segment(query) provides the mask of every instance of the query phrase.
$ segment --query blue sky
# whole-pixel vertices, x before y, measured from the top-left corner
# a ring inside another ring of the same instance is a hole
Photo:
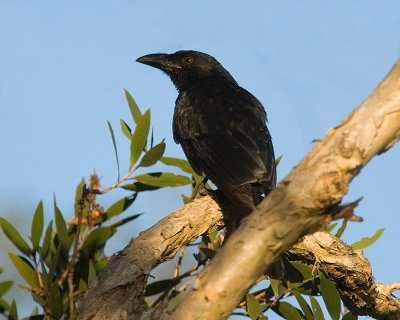
[[[335,126],[363,101],[387,73],[400,54],[400,1],[374,1],[255,1],[251,2],[227,1],[137,1],[133,0],[107,1],[19,1],[1,0],[0,5],[0,173],[0,215],[9,218],[27,235],[33,210],[40,199],[44,201],[47,222],[52,218],[52,197],[54,191],[60,207],[67,217],[72,217],[72,201],[76,184],[95,170],[100,174],[103,187],[112,184],[116,179],[115,159],[106,121],[110,120],[116,131],[122,170],[128,166],[128,146],[119,131],[119,119],[131,120],[123,95],[123,88],[129,89],[142,109],[151,107],[156,140],[167,139],[167,155],[184,157],[180,147],[173,142],[171,128],[173,108],[177,93],[168,78],[159,71],[134,62],[137,57],[149,53],[193,49],[211,53],[227,68],[240,84],[258,97],[267,110],[270,128],[277,155],[284,155],[277,175],[281,180],[312,147],[312,140],[322,138],[330,127]],[[400,147],[397,146],[370,163],[351,184],[347,200],[365,196],[356,213],[365,218],[363,223],[351,223],[345,238],[350,244],[382,227],[386,229],[380,240],[365,252],[372,265],[376,279],[384,283],[400,280],[399,257],[400,245],[398,239],[400,216],[398,207],[400,170],[399,161]],[[122,229],[107,249],[111,253],[123,247],[131,236],[150,226],[181,204],[180,195],[186,188],[177,188],[141,196],[130,213],[146,212],[141,218]],[[0,265],[8,266],[5,254],[11,247],[0,234]],[[123,196],[124,192],[116,192],[99,200],[106,206]]]

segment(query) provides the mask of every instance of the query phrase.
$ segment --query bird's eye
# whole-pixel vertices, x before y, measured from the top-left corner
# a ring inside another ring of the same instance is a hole
[[[194,58],[190,56],[186,56],[188,57],[184,57],[183,60],[184,64],[192,64],[194,62]]]

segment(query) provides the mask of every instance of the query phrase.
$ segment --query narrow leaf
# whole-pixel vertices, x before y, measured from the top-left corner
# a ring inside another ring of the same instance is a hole
[[[69,248],[69,240],[68,233],[65,221],[61,212],[56,205],[55,210],[55,220],[57,235],[59,240],[62,245],[63,251],[68,254]]]
[[[88,285],[95,279],[97,274],[96,270],[95,265],[91,259],[89,262],[88,280]]]
[[[303,297],[302,295],[295,291],[292,292],[292,293],[295,297],[305,316],[307,320],[314,320],[314,316],[307,302]]]
[[[78,291],[80,294],[84,294],[87,290],[88,287],[85,281],[81,278],[82,279],[79,279]]]
[[[30,250],[29,246],[14,227],[6,220],[4,218],[0,217],[0,226],[7,237],[23,254],[28,255],[29,255]]]
[[[326,278],[322,272],[319,272],[320,282],[320,287],[321,293],[327,309],[330,315],[332,320],[339,320],[341,312],[341,303],[340,296],[338,292],[334,283],[330,279]]]
[[[130,158],[130,168],[132,168],[139,158],[145,147],[150,127],[150,109],[148,109],[139,120],[132,136],[130,149],[131,153]]]
[[[257,299],[255,298],[253,294],[248,293],[246,296],[246,300],[247,310],[248,315],[252,320],[256,320],[258,317],[261,311],[261,306]]]
[[[171,279],[167,279],[169,280],[162,280],[151,283],[146,286],[145,295],[146,296],[150,296],[155,295],[159,293],[163,292],[168,289],[172,284],[173,286],[173,280]]]
[[[343,316],[342,320],[357,320],[358,318],[358,316],[354,315],[350,312],[348,312]]]
[[[84,193],[86,189],[86,183],[84,178],[82,178],[81,182],[77,185],[75,193],[75,199],[74,206],[75,216],[77,217],[79,212],[81,209]]]
[[[302,275],[304,279],[305,280],[309,279],[313,279],[314,277],[311,270],[304,264],[297,261],[291,261],[292,266],[298,270]]]
[[[30,264],[29,264],[23,259],[18,256],[14,255],[11,253],[9,253],[9,256],[12,262],[20,274],[24,279],[32,288],[39,287],[39,282],[35,271]]]
[[[123,198],[111,205],[107,211],[107,217],[109,218],[120,214],[126,210],[132,204],[136,198],[136,194],[135,196],[131,196]]]
[[[329,233],[331,233],[333,230],[338,224],[337,221],[336,223],[332,223],[328,226],[325,228],[325,231]]]
[[[124,120],[120,119],[120,121],[121,129],[123,133],[129,140],[130,141],[132,136],[131,129],[128,125]]]
[[[321,308],[317,300],[312,296],[309,297],[313,313],[315,317],[315,320],[323,320],[325,319]]]
[[[83,243],[82,245],[82,249],[84,250],[97,248],[103,246],[106,242],[107,240],[113,236],[115,232],[114,228],[107,226],[109,227],[101,227],[92,231],[87,237]]]
[[[9,310],[8,320],[18,320],[18,316],[16,304],[15,300],[13,299],[11,304]]]
[[[167,165],[177,167],[181,169],[183,171],[192,174],[194,172],[191,166],[187,160],[177,158],[169,157],[163,157],[159,160],[163,163]]]
[[[283,157],[283,155],[280,155],[275,161],[276,166],[278,166],[281,161]]]
[[[192,183],[192,180],[185,176],[175,174],[166,172],[155,172],[157,173],[152,173],[140,175],[132,178],[136,180],[147,185],[159,187],[173,187],[186,185]]]
[[[51,220],[47,227],[45,234],[45,236],[42,243],[42,246],[40,251],[42,259],[45,260],[49,251],[52,238],[52,226],[53,220]]]
[[[336,237],[340,239],[344,232],[347,226],[348,219],[347,221],[347,219],[343,219],[342,223],[340,227],[337,231],[335,235],[335,237]]]
[[[140,110],[138,106],[133,98],[129,92],[125,89],[124,90],[126,99],[128,103],[132,117],[135,123],[138,123],[142,115]]]
[[[52,313],[52,316],[56,319],[61,319],[61,318],[63,314],[63,304],[60,291],[58,285],[54,284],[51,289],[49,296],[49,305],[51,309]]]
[[[378,229],[372,237],[364,237],[359,241],[350,245],[352,246],[354,250],[361,250],[366,248],[370,246],[375,242],[377,241],[384,231],[384,228],[380,228],[382,229]]]
[[[145,154],[141,160],[139,166],[144,167],[148,167],[154,165],[163,155],[165,151],[166,146],[164,142],[160,142],[162,143],[158,144],[145,153]]]
[[[290,304],[286,302],[282,302],[278,303],[277,307],[273,307],[274,312],[275,311],[278,311],[279,314],[283,315],[284,318],[288,320],[301,320],[300,312],[293,306]]]
[[[270,282],[271,288],[273,292],[275,297],[279,297],[280,293],[279,287],[280,283],[281,282],[275,279],[270,279]]]
[[[147,191],[152,191],[158,189],[159,189],[159,187],[151,186],[144,184],[140,182],[135,182],[135,183],[123,185],[121,188],[127,190],[140,192]]]
[[[51,260],[50,265],[49,271],[48,272],[47,283],[46,283],[48,288],[51,288],[53,280],[58,264],[62,246],[63,245],[59,244],[54,255]]]
[[[43,203],[40,201],[35,211],[35,213],[33,217],[31,228],[31,240],[34,251],[39,249],[39,245],[40,239],[42,235],[44,222]]]
[[[138,217],[142,215],[140,214],[137,214],[133,215],[129,217],[123,219],[117,222],[112,224],[111,226],[112,228],[116,228],[130,222],[131,221],[138,218]]]
[[[108,125],[108,126],[112,140],[115,154],[117,167],[118,177],[118,181],[120,177],[120,170],[118,154],[116,142],[114,132],[112,127],[109,121],[107,121]]]
[[[5,282],[0,282],[0,297],[1,297],[12,287],[13,283],[13,281],[3,281]]]

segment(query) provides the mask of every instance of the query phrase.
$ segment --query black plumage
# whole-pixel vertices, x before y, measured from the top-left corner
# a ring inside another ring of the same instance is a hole
[[[175,141],[181,145],[193,169],[199,174],[204,173],[222,192],[235,208],[235,216],[232,228],[245,216],[249,214],[260,201],[276,186],[276,170],[273,147],[270,134],[266,125],[266,113],[261,103],[250,93],[241,87],[237,83],[227,70],[214,58],[207,54],[195,51],[179,51],[173,54],[152,54],[141,57],[137,61],[160,69],[169,75],[179,92],[176,103],[173,121],[173,132]]]

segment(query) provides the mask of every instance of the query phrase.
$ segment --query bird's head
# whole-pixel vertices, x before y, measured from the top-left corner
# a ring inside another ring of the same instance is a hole
[[[139,58],[135,61],[154,67],[163,71],[170,76],[172,81],[179,91],[187,90],[197,85],[215,80],[217,81],[223,79],[223,80],[236,83],[236,82],[226,69],[213,57],[207,54],[201,52],[188,50],[189,51],[177,51],[176,53],[170,54],[159,53],[146,55]]]

